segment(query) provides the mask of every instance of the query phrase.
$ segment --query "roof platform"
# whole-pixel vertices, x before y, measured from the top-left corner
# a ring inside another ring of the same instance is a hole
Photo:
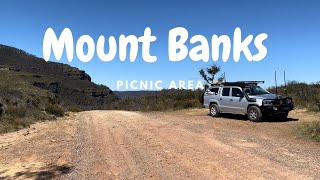
[[[265,82],[263,81],[238,81],[234,82],[215,82],[211,83],[211,86],[238,86],[242,87],[249,86],[255,86],[259,84],[263,84]]]

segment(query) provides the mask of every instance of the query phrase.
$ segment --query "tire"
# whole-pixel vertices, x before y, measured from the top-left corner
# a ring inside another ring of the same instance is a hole
[[[209,108],[209,112],[212,117],[219,117],[220,113],[218,105],[214,104],[211,104]]]
[[[256,106],[251,106],[248,108],[247,115],[249,120],[253,122],[258,122],[262,121],[263,117],[261,110]]]

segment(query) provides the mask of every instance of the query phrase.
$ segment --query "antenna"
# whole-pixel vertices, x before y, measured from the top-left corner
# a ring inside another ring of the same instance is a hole
[[[287,87],[286,78],[286,74],[284,70],[284,83],[285,89],[284,90],[287,97]]]
[[[277,72],[275,70],[275,81],[276,95],[276,100],[278,98],[278,94],[277,83]]]

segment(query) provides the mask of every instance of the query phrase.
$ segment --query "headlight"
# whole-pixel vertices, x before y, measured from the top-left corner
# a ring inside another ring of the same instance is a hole
[[[263,100],[263,105],[268,106],[274,105],[274,100]]]

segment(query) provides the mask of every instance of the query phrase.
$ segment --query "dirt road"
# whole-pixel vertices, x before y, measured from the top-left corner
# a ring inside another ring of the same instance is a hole
[[[154,112],[150,113],[118,111],[96,111],[72,113],[67,117],[53,122],[47,122],[36,124],[29,128],[17,132],[0,135],[0,177],[6,179],[99,179],[231,179],[320,179],[320,144],[306,140],[295,138],[292,133],[292,129],[298,122],[319,119],[317,115],[307,115],[303,112],[295,112],[290,115],[290,121],[284,122],[275,122],[253,123],[245,120],[243,116],[226,115],[222,118],[212,118],[207,115],[207,110],[186,110],[167,113]]]

